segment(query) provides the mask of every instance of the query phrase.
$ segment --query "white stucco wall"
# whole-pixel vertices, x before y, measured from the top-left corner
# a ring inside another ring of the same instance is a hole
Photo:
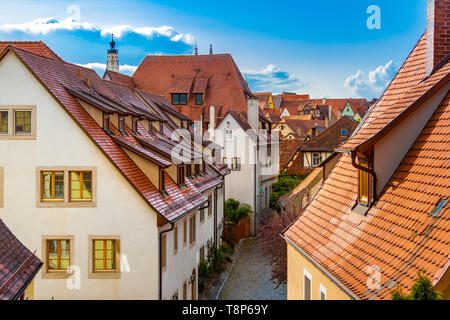
[[[0,216],[17,237],[32,251],[36,250],[36,254],[43,260],[42,245],[42,235],[74,235],[74,264],[81,268],[81,290],[68,290],[65,279],[42,279],[41,270],[35,279],[35,299],[123,299],[158,299],[158,232],[155,213],[136,192],[129,183],[77,125],[19,61],[14,55],[8,54],[0,63],[0,105],[36,105],[37,115],[37,140],[0,140],[0,166],[4,168],[4,208],[0,208]],[[93,166],[97,168],[97,206],[93,208],[36,208],[36,166]],[[122,259],[128,261],[129,273],[122,269],[121,279],[88,279],[88,235],[119,235]]]
[[[211,189],[203,194],[206,196],[212,195],[212,202],[211,204],[212,214],[208,217],[208,209],[205,209],[205,217],[204,222],[200,222],[200,214],[199,210],[195,210],[175,223],[175,225],[178,229],[178,249],[175,255],[174,244],[174,231],[166,232],[166,251],[167,265],[162,274],[163,286],[163,299],[170,300],[175,292],[178,291],[179,300],[183,299],[183,283],[187,281],[187,298],[192,299],[191,290],[192,286],[189,281],[194,269],[196,273],[196,287],[198,290],[198,267],[200,256],[200,248],[205,245],[205,260],[207,256],[207,240],[214,241],[214,189]],[[189,242],[190,236],[190,219],[195,213],[196,219],[196,241],[192,246]],[[184,221],[187,220],[187,240],[186,244],[183,243]],[[218,204],[222,202],[222,198],[218,190]],[[218,215],[218,225],[221,221],[222,213]],[[159,230],[169,229],[169,226],[165,226]]]

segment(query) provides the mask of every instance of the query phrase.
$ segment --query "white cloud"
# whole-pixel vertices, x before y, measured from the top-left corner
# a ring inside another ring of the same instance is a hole
[[[101,36],[106,36],[112,33],[119,39],[126,34],[133,33],[150,38],[157,36],[163,36],[168,38],[174,42],[183,42],[189,45],[194,44],[195,38],[190,34],[185,34],[178,32],[171,26],[149,27],[134,27],[127,25],[118,25],[111,27],[104,27],[88,22],[82,22],[80,8],[75,5],[67,7],[67,12],[70,16],[60,21],[54,17],[41,18],[28,22],[16,24],[8,24],[0,25],[0,32],[8,33],[15,32],[21,32],[34,35],[46,35],[52,32],[59,31],[79,31],[77,30],[100,32]]]
[[[299,79],[293,76],[288,72],[282,70],[270,63],[267,67],[259,71],[249,70],[243,72],[250,87],[254,92],[265,91],[270,91],[274,93],[278,93],[284,91],[291,91],[300,92],[306,85],[306,83]]]
[[[102,63],[94,62],[90,63],[84,64],[78,64],[78,65],[91,69],[95,70],[100,76],[102,76],[106,69],[106,64]],[[127,75],[131,75],[136,71],[137,67],[138,66],[124,65],[120,65],[119,69],[121,74],[122,73]]]
[[[354,96],[363,97],[369,99],[375,98],[379,98],[390,82],[396,74],[397,70],[392,60],[385,65],[382,65],[373,70],[369,72],[367,77],[364,72],[360,70],[355,74],[348,77],[345,81],[344,86],[350,90]]]

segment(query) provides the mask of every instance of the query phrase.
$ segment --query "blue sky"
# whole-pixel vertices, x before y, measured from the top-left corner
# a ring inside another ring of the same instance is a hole
[[[190,54],[197,43],[200,53],[207,53],[212,43],[215,53],[231,52],[253,91],[292,91],[310,94],[314,97],[363,97],[371,99],[380,95],[419,38],[426,28],[426,0],[354,0],[338,1],[332,0],[262,1],[161,0],[151,1],[104,1],[22,0],[8,1],[0,0],[0,40],[43,40],[65,60],[93,67],[101,74],[106,58],[106,51],[111,31],[116,34],[122,73],[131,73],[146,54]],[[379,6],[381,15],[381,29],[368,29],[366,20],[372,15],[366,12],[370,5]]]

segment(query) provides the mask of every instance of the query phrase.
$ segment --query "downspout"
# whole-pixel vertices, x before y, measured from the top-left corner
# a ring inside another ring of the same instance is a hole
[[[162,300],[162,238],[163,234],[172,231],[174,228],[174,222],[170,222],[171,227],[168,229],[160,232],[159,235],[159,300]]]
[[[371,207],[375,201],[377,197],[377,192],[376,188],[377,182],[377,177],[375,171],[372,169],[361,166],[360,165],[356,163],[356,151],[351,151],[351,154],[352,164],[355,168],[363,171],[369,173],[372,177],[372,191],[373,195],[371,203]]]
[[[224,180],[220,186],[215,187],[214,192],[214,244],[217,249],[217,240],[218,236],[217,223],[217,190],[221,189],[223,188]]]

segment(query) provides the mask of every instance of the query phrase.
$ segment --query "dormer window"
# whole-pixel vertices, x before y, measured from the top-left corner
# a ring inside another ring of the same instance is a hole
[[[187,105],[187,97],[188,97],[187,93],[176,93],[172,94],[172,104],[175,105]]]
[[[167,196],[167,194],[165,190],[165,170],[161,169],[160,168],[159,181],[159,187],[160,191],[163,196]]]
[[[119,115],[119,121],[118,119],[119,126],[119,130],[124,136],[125,132],[125,117],[121,115]]]
[[[153,121],[148,121],[148,133],[153,136],[154,135],[153,128]]]
[[[192,175],[192,167],[190,163],[186,165],[186,175],[187,177],[191,177]]]
[[[371,175],[367,172],[363,170],[359,170],[359,203],[360,203],[366,206],[369,206],[371,202],[372,183],[372,179]],[[369,163],[366,161],[361,161],[360,166],[364,167],[368,169],[369,169]]]
[[[184,185],[185,171],[185,166],[183,165],[178,165],[178,169],[177,180],[178,185],[182,186]]]
[[[195,169],[194,173],[196,176],[200,174],[200,164],[196,163],[195,164],[194,169]]]
[[[348,130],[346,129],[341,129],[341,136],[343,137],[347,137],[348,135]]]
[[[139,119],[137,117],[133,117],[132,120],[132,131],[136,134],[138,135],[139,134],[138,129],[138,123]]]
[[[195,104],[198,105],[202,105],[203,103],[203,95],[202,93],[199,93],[195,94]]]
[[[110,132],[110,115],[107,113],[103,113],[103,129],[108,132]]]

